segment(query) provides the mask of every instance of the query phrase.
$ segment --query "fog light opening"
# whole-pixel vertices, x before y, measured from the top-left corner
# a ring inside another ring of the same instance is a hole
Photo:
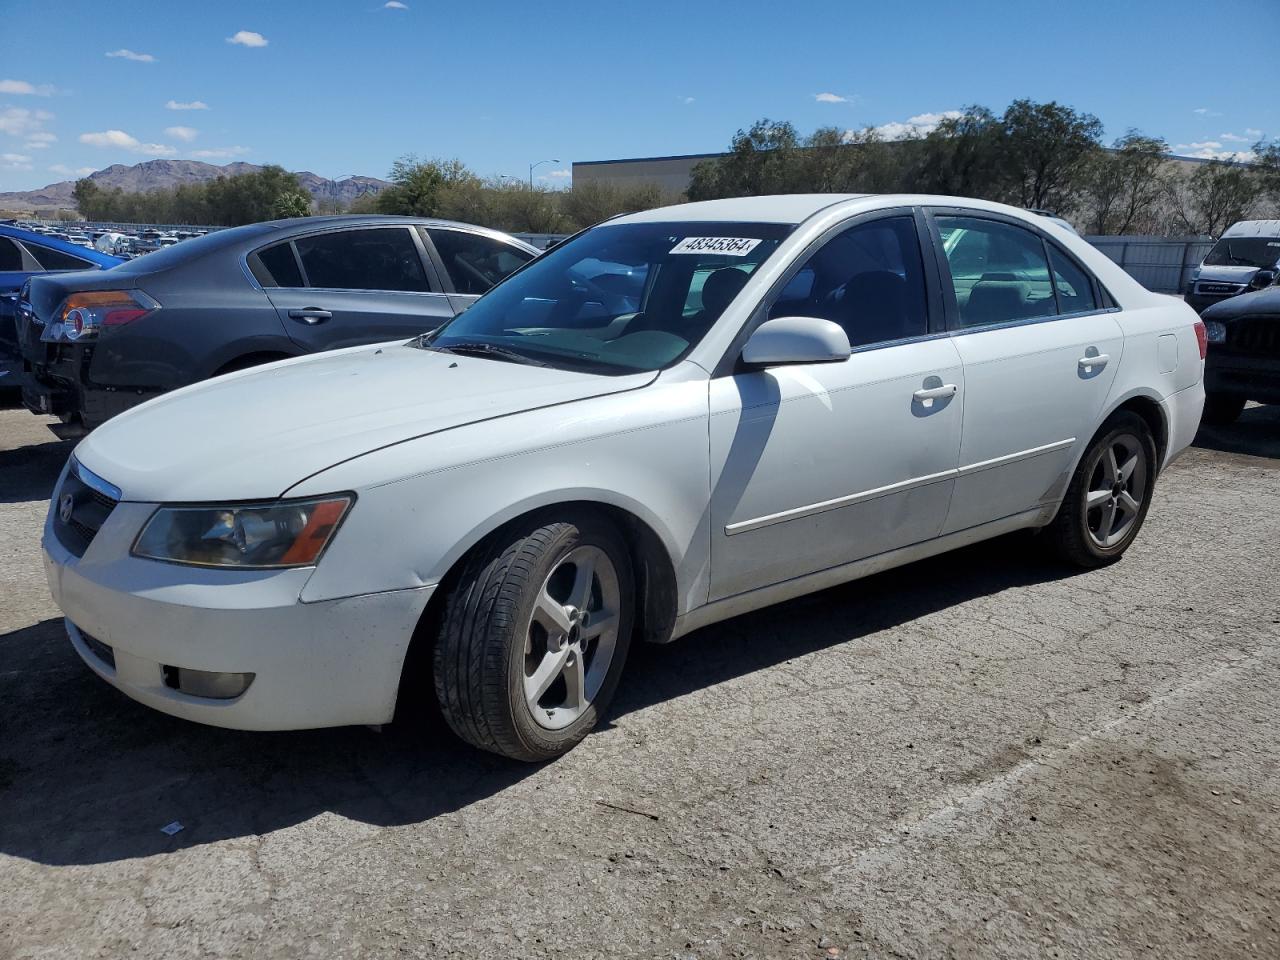
[[[255,677],[255,673],[221,672],[201,671],[162,664],[162,677],[166,686],[190,696],[208,699],[234,699],[242,695],[248,688]]]

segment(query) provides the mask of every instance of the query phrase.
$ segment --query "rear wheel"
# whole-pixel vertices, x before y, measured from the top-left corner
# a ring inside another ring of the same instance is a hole
[[[1133,541],[1145,520],[1156,476],[1157,452],[1149,427],[1141,417],[1128,411],[1112,417],[1081,459],[1057,515],[1046,531],[1050,544],[1063,559],[1085,568],[1099,567],[1117,561]]]
[[[614,694],[628,652],[634,605],[633,575],[628,550],[613,526],[592,513],[537,519],[496,537],[472,553],[446,600],[442,625],[433,656],[436,693],[446,721],[461,738],[482,749],[525,761],[545,760],[569,751],[593,728]]]
[[[1246,398],[1229,394],[1215,393],[1207,393],[1202,418],[1202,422],[1214,425],[1227,425],[1237,421],[1246,403]]]

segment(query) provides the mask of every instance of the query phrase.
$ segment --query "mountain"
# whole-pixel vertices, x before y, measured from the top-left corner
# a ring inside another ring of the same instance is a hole
[[[232,162],[221,166],[193,160],[155,159],[130,166],[116,164],[88,175],[89,179],[105,189],[119,188],[127,192],[145,192],[260,171],[261,166],[244,162]],[[74,209],[74,179],[51,184],[37,190],[0,193],[0,209],[15,211],[50,211],[57,208]],[[352,176],[337,180],[331,180],[310,172],[297,172],[301,186],[317,199],[335,199],[346,203],[366,193],[379,191],[390,185],[387,181],[365,176]]]

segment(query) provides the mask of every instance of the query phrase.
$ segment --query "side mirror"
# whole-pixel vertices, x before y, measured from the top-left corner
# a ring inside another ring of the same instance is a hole
[[[851,353],[850,343],[844,329],[833,322],[818,318],[797,316],[767,320],[752,333],[742,351],[742,361],[749,366],[760,367],[790,364],[801,364],[840,361],[847,359]]]
[[[1249,285],[1249,290],[1260,290],[1270,285],[1276,281],[1278,275],[1276,270],[1268,269],[1260,269],[1254,275]]]

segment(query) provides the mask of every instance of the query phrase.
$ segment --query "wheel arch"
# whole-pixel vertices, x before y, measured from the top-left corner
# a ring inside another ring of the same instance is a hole
[[[1157,474],[1164,463],[1168,450],[1170,430],[1167,414],[1161,402],[1161,398],[1153,392],[1142,390],[1135,390],[1117,399],[1101,420],[1098,429],[1090,440],[1090,445],[1102,431],[1107,423],[1116,413],[1124,411],[1133,412],[1144,420],[1151,431],[1157,450]]]
[[[445,568],[415,628],[404,660],[397,700],[397,716],[409,704],[420,710],[433,689],[430,675],[432,655],[446,601],[470,554],[516,526],[539,517],[549,518],[574,511],[590,511],[606,518],[618,528],[628,546],[640,596],[637,606],[636,638],[650,643],[664,643],[671,638],[677,615],[679,590],[675,563],[665,527],[638,504],[620,502],[618,497],[589,496],[581,492],[556,498],[534,498],[494,515],[476,528],[466,540],[457,544],[441,567]]]

